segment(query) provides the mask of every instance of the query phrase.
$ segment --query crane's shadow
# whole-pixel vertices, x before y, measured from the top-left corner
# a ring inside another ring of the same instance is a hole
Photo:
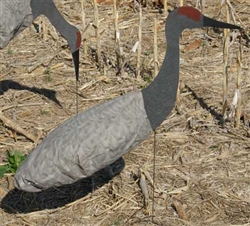
[[[74,201],[84,197],[91,193],[94,190],[99,188],[108,183],[112,178],[109,176],[107,176],[107,171],[103,170],[98,171],[100,172],[95,173],[92,177],[86,178],[72,184],[49,189],[42,192],[36,193],[29,193],[21,191],[14,189],[9,192],[2,200],[0,206],[3,210],[9,213],[28,213],[36,211],[40,211],[46,209],[53,209],[64,206]],[[123,158],[117,159],[117,161],[110,165],[111,168],[114,173],[113,177],[119,174],[124,169],[125,165]]]
[[[0,95],[2,95],[10,89],[17,90],[26,90],[36,94],[42,95],[47,98],[51,100],[61,107],[62,109],[62,105],[61,104],[56,97],[56,91],[48,89],[42,88],[32,87],[26,86],[12,80],[2,80],[4,81],[0,81]]]
[[[186,87],[188,91],[192,93],[193,97],[197,100],[202,108],[205,109],[211,113],[215,118],[215,119],[219,121],[219,124],[221,124],[223,120],[223,118],[222,114],[218,113],[214,108],[210,106],[205,102],[203,98],[199,97],[199,95],[197,95],[197,94],[192,88],[187,85],[184,87]]]

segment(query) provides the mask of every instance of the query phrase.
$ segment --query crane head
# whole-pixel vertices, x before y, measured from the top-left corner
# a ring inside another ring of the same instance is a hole
[[[187,6],[183,6],[176,9],[169,14],[175,15],[174,16],[175,23],[175,27],[177,23],[181,26],[182,29],[188,28],[192,28],[211,27],[223,28],[234,29],[241,29],[239,26],[222,22],[210,18],[203,15],[202,14],[201,12],[196,9],[192,7]]]
[[[196,9],[192,7],[186,6],[182,6],[184,7],[180,7],[176,10],[178,10],[177,13],[178,15],[182,15],[185,16],[190,19],[194,21],[200,21],[202,16],[202,14]]]

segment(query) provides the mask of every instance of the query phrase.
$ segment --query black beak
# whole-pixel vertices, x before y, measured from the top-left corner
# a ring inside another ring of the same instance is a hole
[[[77,50],[76,51],[72,53],[73,59],[75,70],[76,81],[80,80],[79,79],[79,49]]]
[[[221,28],[236,29],[240,29],[242,28],[236,25],[226,23],[215,20],[205,16],[203,16],[203,26],[206,27],[212,27]]]

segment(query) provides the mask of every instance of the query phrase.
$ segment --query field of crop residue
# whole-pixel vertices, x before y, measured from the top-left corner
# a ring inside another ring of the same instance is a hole
[[[220,226],[229,225],[250,225],[250,106],[249,49],[250,2],[245,0],[231,1],[227,6],[219,1],[204,1],[204,5],[196,4],[203,1],[184,1],[184,5],[196,7],[209,17],[217,20],[235,23],[243,28],[242,34],[237,31],[229,31],[226,39],[222,29],[205,28],[201,29],[185,30],[180,37],[180,77],[179,90],[175,107],[155,133],[113,165],[117,175],[108,181],[103,171],[73,184],[51,189],[38,193],[27,193],[16,190],[13,185],[13,174],[7,172],[0,181],[0,217],[1,225],[84,225],[89,226],[118,225],[166,225],[170,226],[185,225],[191,226],[198,225]],[[53,129],[67,119],[76,115],[76,98],[74,68],[70,51],[64,38],[59,35],[46,18],[40,17],[35,20],[38,30],[33,25],[21,33],[10,42],[6,48],[0,50],[0,165],[6,164],[6,151],[17,151],[27,154]],[[97,5],[99,11],[94,13],[93,1],[85,1],[83,9],[80,1],[63,1],[55,0],[58,9],[67,20],[81,30],[83,38],[80,53],[80,79],[78,89],[79,112],[129,92],[139,90],[147,86],[161,67],[166,52],[165,27],[166,15],[161,4],[157,6],[150,1],[142,5],[141,27],[138,1],[119,1],[117,5],[119,40],[115,40],[114,6],[107,0]],[[141,53],[138,58],[138,49],[133,53],[132,48],[139,39],[138,33],[141,28]],[[181,3],[173,0],[168,2],[167,9],[172,10]],[[154,150],[155,152],[155,172],[154,193],[153,188]],[[147,190],[142,192],[140,181],[144,181]],[[154,29],[157,35],[157,45],[154,44]],[[98,16],[98,27],[94,16]],[[157,53],[154,57],[154,52],[157,47]],[[154,18],[157,26],[154,28]]]

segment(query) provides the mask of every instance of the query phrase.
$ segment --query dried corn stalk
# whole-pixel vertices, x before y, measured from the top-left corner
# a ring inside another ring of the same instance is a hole
[[[228,85],[228,75],[229,57],[229,31],[228,29],[224,29],[224,34],[223,54],[223,101],[222,114],[224,118],[226,117],[225,114],[227,109],[227,105],[228,99],[227,101]],[[227,18],[227,22],[230,23],[229,12],[227,1],[227,0],[226,1],[225,7]]]
[[[156,77],[158,73],[158,54],[157,39],[157,21],[155,17],[154,19],[154,76]]]
[[[241,113],[241,109],[242,111],[241,106],[242,97],[241,92],[241,83],[242,67],[242,43],[240,42],[239,50],[237,56],[237,84],[236,86],[239,94],[238,96],[238,100],[236,112],[236,128],[239,128],[240,126],[240,121]]]
[[[137,56],[137,68],[136,70],[137,74],[137,78],[140,78],[141,72],[141,51],[142,35],[142,10],[140,6],[139,13],[139,24],[138,39],[139,42]]]
[[[168,13],[167,6],[167,0],[164,0],[163,4],[164,6],[164,15],[167,16],[167,11]]]
[[[82,18],[82,28],[83,32],[87,29],[86,22],[85,6],[85,2],[84,1],[86,0],[81,0],[81,4]],[[86,38],[84,38],[83,41],[83,51],[85,57],[87,54],[87,45]]]
[[[97,48],[97,62],[99,66],[100,69],[101,67],[101,40],[100,36],[99,21],[99,13],[96,0],[94,0],[94,16],[95,24],[96,30],[95,28],[96,36],[96,40],[97,44],[96,42]]]
[[[114,17],[114,33],[116,45],[116,51],[115,49],[116,54],[117,68],[118,73],[121,73],[122,67],[121,68],[122,62],[122,51],[120,41],[120,33],[118,25],[118,19],[117,4],[116,0],[114,0],[114,13],[113,11]]]

